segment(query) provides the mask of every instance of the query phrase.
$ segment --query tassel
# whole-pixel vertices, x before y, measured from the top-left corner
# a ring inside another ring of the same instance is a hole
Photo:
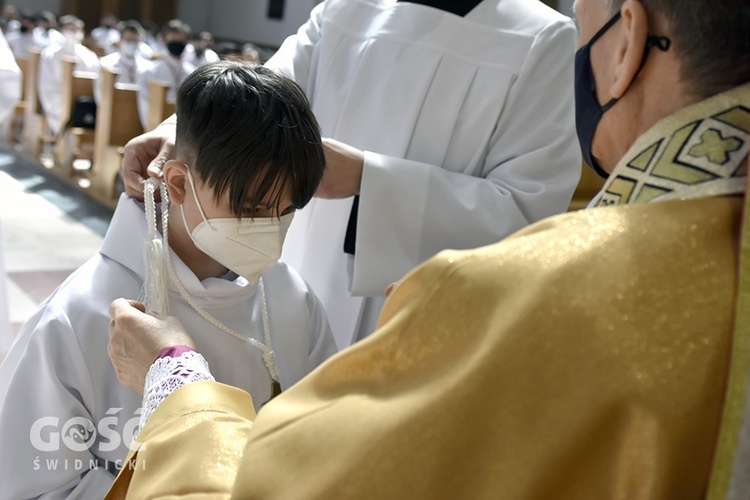
[[[166,211],[168,211],[168,201],[164,196],[166,191],[161,184],[160,180],[152,178],[146,182],[144,190],[145,212],[148,228],[148,236],[144,247],[145,277],[141,296],[147,312],[169,315],[168,282],[166,268],[166,254],[168,247],[166,249],[161,236],[158,232],[156,222],[157,218],[155,198],[155,190],[160,186],[162,194],[163,231],[166,232]]]

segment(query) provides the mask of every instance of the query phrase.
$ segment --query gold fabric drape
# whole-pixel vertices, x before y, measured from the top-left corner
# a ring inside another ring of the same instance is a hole
[[[381,326],[374,335],[342,352],[254,414],[249,396],[234,388],[210,382],[189,384],[171,395],[153,415],[139,437],[143,442],[114,484],[109,498],[195,495],[213,498],[306,499],[327,498],[608,499],[701,499],[707,494],[722,418],[732,354],[738,254],[743,202],[732,179],[744,178],[744,171],[726,172],[723,192],[712,187],[697,194],[694,185],[672,190],[672,201],[619,205],[566,214],[542,221],[495,245],[464,252],[445,251],[415,270],[398,286],[382,311]],[[750,104],[748,87],[708,101],[660,124],[632,149],[612,176],[616,180],[657,134],[659,144],[667,144],[698,109],[708,118],[739,103]],[[692,149],[695,161],[744,161],[748,151],[740,129],[735,142],[725,142],[726,159],[714,148]],[[648,162],[634,162],[647,173],[671,158],[658,150]],[[706,133],[689,136],[698,143],[715,139]]]

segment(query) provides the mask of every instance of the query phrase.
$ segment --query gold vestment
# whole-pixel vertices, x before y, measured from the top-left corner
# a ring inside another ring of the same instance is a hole
[[[729,435],[729,454],[718,460],[712,488],[718,498],[726,495],[727,459],[731,462],[737,424],[724,409],[730,370],[737,363],[736,348],[750,337],[744,326],[735,324],[739,255],[750,120],[750,87],[742,87],[690,107],[664,120],[639,139],[617,167],[595,202],[599,208],[561,215],[539,222],[494,245],[470,251],[445,251],[416,269],[401,282],[385,305],[377,333],[337,355],[254,414],[249,394],[211,381],[190,384],[178,390],[161,404],[138,438],[143,441],[112,487],[110,497],[154,498],[158,497],[292,499],[700,499],[708,495],[720,432]],[[745,378],[735,392],[744,396]]]

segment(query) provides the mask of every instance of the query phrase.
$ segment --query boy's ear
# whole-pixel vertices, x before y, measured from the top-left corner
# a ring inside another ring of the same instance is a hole
[[[168,192],[170,202],[180,206],[184,201],[186,193],[187,175],[187,167],[181,162],[174,160],[169,160],[164,164],[163,176]]]

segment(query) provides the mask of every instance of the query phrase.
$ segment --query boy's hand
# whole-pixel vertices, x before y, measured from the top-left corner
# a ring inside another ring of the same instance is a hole
[[[147,371],[165,348],[184,345],[194,348],[196,347],[179,320],[174,317],[153,316],[145,313],[145,306],[139,302],[120,298],[113,301],[110,306],[111,321],[109,327],[110,338],[108,352],[118,378],[122,384],[142,395]]]
[[[326,161],[326,166],[323,179],[316,192],[317,197],[328,199],[337,199],[349,197],[359,194],[364,162],[364,152],[355,148],[330,138],[322,138]]]
[[[163,166],[166,161],[174,157],[175,131],[174,117],[170,117],[152,131],[141,135],[131,140],[125,145],[122,163],[122,171],[126,195],[143,201],[144,184],[147,176],[161,178]],[[154,193],[158,198],[159,192]]]

